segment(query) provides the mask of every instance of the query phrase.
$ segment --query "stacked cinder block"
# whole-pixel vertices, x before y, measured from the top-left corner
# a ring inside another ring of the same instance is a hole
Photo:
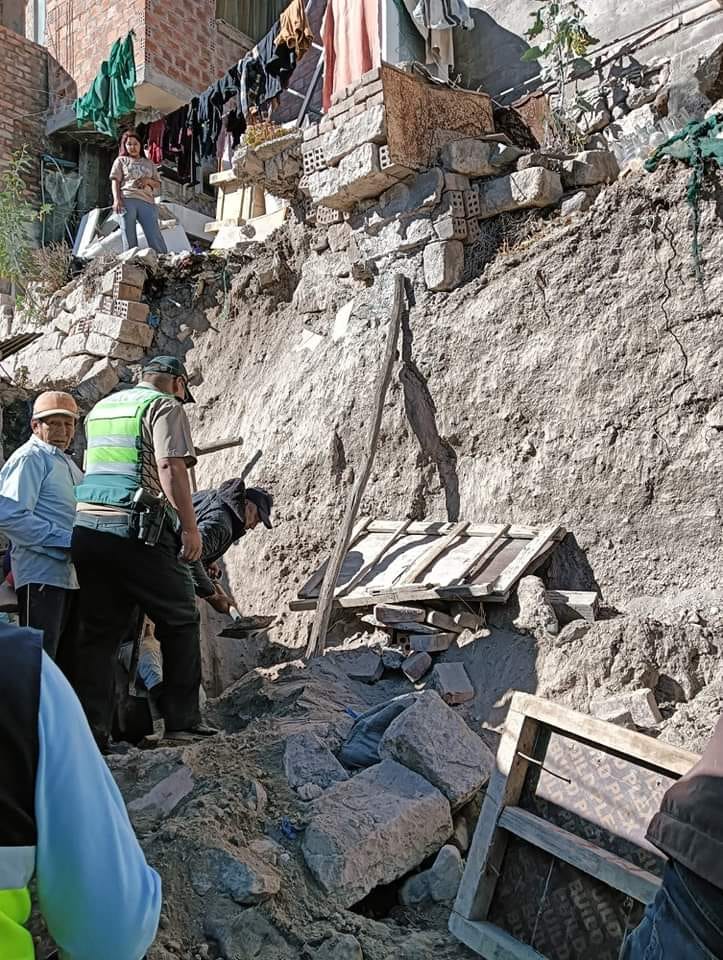
[[[323,120],[305,131],[302,145],[303,177],[300,186],[315,204],[338,211],[351,211],[359,202],[376,197],[411,172],[408,168],[393,162],[388,150],[383,85],[380,68],[376,68],[363,76],[359,82],[339,92]]]

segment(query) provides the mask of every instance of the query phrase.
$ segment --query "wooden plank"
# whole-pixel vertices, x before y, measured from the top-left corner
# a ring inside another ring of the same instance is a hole
[[[412,523],[408,531],[409,535],[437,535],[441,536],[444,529],[448,524],[444,521],[421,521]],[[507,534],[511,539],[528,540],[536,539],[541,528],[518,525],[520,526],[510,526]],[[475,524],[469,526],[465,532],[465,537],[491,537],[499,529],[499,525],[493,524]],[[397,526],[397,521],[375,519],[370,526],[370,533],[393,533]],[[558,527],[558,532],[553,539],[557,541],[562,540],[566,534],[566,530],[562,527]]]
[[[661,883],[658,877],[607,851],[519,807],[510,806],[502,811],[499,822],[501,828],[573,866],[646,905],[653,900]]]
[[[375,389],[372,407],[373,413],[370,423],[364,457],[347,504],[341,528],[320,589],[318,604],[306,652],[306,658],[322,655],[334,602],[334,593],[350,540],[354,523],[372,470],[383,416],[384,404],[397,356],[396,348],[400,331],[405,298],[405,278],[400,272],[393,276],[393,295],[384,354]]]
[[[576,591],[546,590],[547,598],[553,606],[567,607],[589,622],[595,622],[599,606],[599,596],[597,592],[591,591]]]
[[[401,622],[406,623],[415,623],[424,622],[426,615],[426,609],[399,605],[377,604],[374,611],[374,615],[378,621],[386,625],[395,625]]]
[[[244,442],[242,437],[238,437],[225,439],[214,442],[204,446],[195,445],[195,451],[197,456],[205,455],[234,447],[242,446]]]
[[[527,568],[555,537],[560,529],[559,525],[551,525],[541,529],[535,538],[528,544],[522,550],[497,579],[494,584],[494,592],[503,593],[509,590],[524,573]]]
[[[362,591],[345,596],[335,597],[335,605],[344,608],[362,608],[372,606],[378,603],[405,603],[426,600],[479,600],[504,602],[504,596],[491,597],[491,584],[481,583],[481,584],[441,587],[425,584],[387,588],[375,588],[369,591]],[[317,609],[317,598],[301,596],[289,602],[289,609],[295,611],[305,611]],[[302,592],[308,592],[306,586]]]
[[[467,947],[488,960],[547,960],[544,956],[533,948],[517,940],[504,930],[489,922],[471,921],[452,911],[448,925],[450,932]]]
[[[470,523],[466,521],[455,524],[449,532],[432,545],[398,578],[401,586],[412,585],[417,578],[429,568],[445,552],[449,549],[452,545],[465,531],[469,527]]]
[[[503,537],[509,536],[510,525],[499,525],[491,536],[492,538],[465,566],[460,573],[456,581],[458,583],[473,579],[482,569],[491,554],[498,546]]]
[[[400,524],[398,528],[366,564],[361,567],[348,583],[343,585],[337,589],[337,596],[348,593],[359,583],[364,579],[367,575],[382,559],[389,550],[405,533],[411,524],[412,520],[406,520]]]
[[[299,598],[306,599],[313,599],[303,596],[314,590],[323,581],[328,561],[325,561],[314,573],[306,583],[302,586],[298,592]],[[360,518],[352,533],[347,551],[353,547],[367,530],[373,519],[370,515]],[[306,607],[303,609],[315,609],[316,605],[316,598],[314,598],[314,607]]]
[[[670,775],[683,776],[701,758],[696,754],[645,735],[580,713],[526,693],[516,692],[512,698],[510,710],[520,716],[531,718],[573,738],[597,748],[620,754],[633,759],[646,768]]]
[[[532,755],[539,725],[537,721],[517,712],[510,711],[503,729],[496,759],[496,764],[489,781],[484,801],[467,858],[466,866],[454,906],[454,912],[469,920],[485,919],[491,904],[507,845],[509,834],[496,828],[503,807],[518,804],[529,765],[526,757]]]

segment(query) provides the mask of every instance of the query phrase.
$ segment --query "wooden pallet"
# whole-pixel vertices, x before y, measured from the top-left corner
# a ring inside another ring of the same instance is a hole
[[[335,590],[335,605],[349,608],[364,607],[382,603],[402,603],[430,599],[505,601],[514,585],[525,573],[539,565],[566,533],[558,524],[540,528],[506,525],[474,525],[466,521],[451,523],[438,522],[386,521],[365,517],[355,526]],[[326,568],[324,563],[302,587],[296,600],[289,605],[292,610],[314,610]]]
[[[647,823],[669,784],[688,771],[698,759],[695,754],[526,694],[515,693],[498,749],[496,768],[492,774],[449,925],[450,931],[473,951],[490,960],[554,960],[553,952],[539,953],[538,919],[544,917],[548,884],[541,893],[526,887],[525,873],[534,873],[534,860],[541,862],[549,880],[556,863],[574,879],[574,891],[569,900],[583,898],[586,884],[594,892],[589,901],[598,906],[608,895],[626,904],[627,917],[632,915],[634,906],[648,904],[659,888],[663,859],[643,838]],[[519,931],[525,928],[521,904],[540,911],[528,943],[494,921],[495,916],[514,915]],[[550,744],[556,743],[558,756],[574,755],[579,767],[555,768]],[[581,956],[614,956],[619,944],[611,942],[607,953],[600,947],[580,945]],[[506,881],[512,843],[521,869],[514,885]],[[559,896],[546,912],[557,925],[566,911]],[[616,772],[609,795],[605,796],[603,769],[608,759]],[[615,941],[614,912],[607,902],[604,924]],[[552,798],[540,797],[543,778],[552,785]],[[497,894],[503,888],[513,892],[505,904]],[[594,767],[586,784],[584,767],[588,759]],[[595,926],[595,916],[585,918],[588,929]],[[635,793],[637,774],[645,781]],[[574,940],[567,929],[567,941]]]

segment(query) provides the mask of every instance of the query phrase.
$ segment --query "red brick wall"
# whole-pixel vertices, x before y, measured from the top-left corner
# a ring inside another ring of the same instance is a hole
[[[47,44],[50,53],[66,73],[65,82],[58,85],[56,110],[63,102],[70,103],[76,94],[81,95],[86,92],[96,75],[102,60],[106,59],[114,41],[133,28],[136,65],[139,69],[145,64],[152,66],[155,78],[161,74],[182,85],[192,93],[201,92],[245,52],[243,42],[227,37],[218,30],[215,18],[215,0],[103,0],[47,0]],[[69,77],[74,81],[76,89],[68,81]]]
[[[146,61],[157,71],[197,93],[201,92],[214,80],[218,78],[245,53],[246,47],[241,41],[226,36],[218,26],[215,17],[215,0],[186,0],[181,5],[175,0],[148,0],[146,15]]]
[[[6,167],[13,153],[26,146],[28,155],[32,162],[32,171],[25,176],[28,187],[28,198],[35,204],[40,204],[40,157],[46,148],[45,133],[48,105],[48,88],[47,53],[45,49],[27,40],[20,35],[0,26],[0,133],[0,172]]]
[[[107,59],[111,48],[116,39],[125,37],[129,30],[135,30],[135,53],[137,66],[143,63],[144,53],[146,0],[47,0],[47,15],[46,40],[50,54],[75,83],[78,95],[83,95],[91,85],[103,60]],[[71,103],[76,91],[67,83],[66,100]]]

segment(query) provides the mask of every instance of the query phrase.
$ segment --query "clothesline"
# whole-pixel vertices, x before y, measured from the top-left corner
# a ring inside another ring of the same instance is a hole
[[[223,76],[187,104],[148,125],[147,142],[150,160],[158,165],[168,160],[175,162],[177,178],[182,182],[196,182],[198,167],[214,157],[220,164],[224,159],[230,163],[231,152],[238,145],[251,117],[267,117],[273,104],[288,84],[298,62],[312,46],[313,37],[303,0],[292,0],[269,31],[250,52],[229,68]]]

